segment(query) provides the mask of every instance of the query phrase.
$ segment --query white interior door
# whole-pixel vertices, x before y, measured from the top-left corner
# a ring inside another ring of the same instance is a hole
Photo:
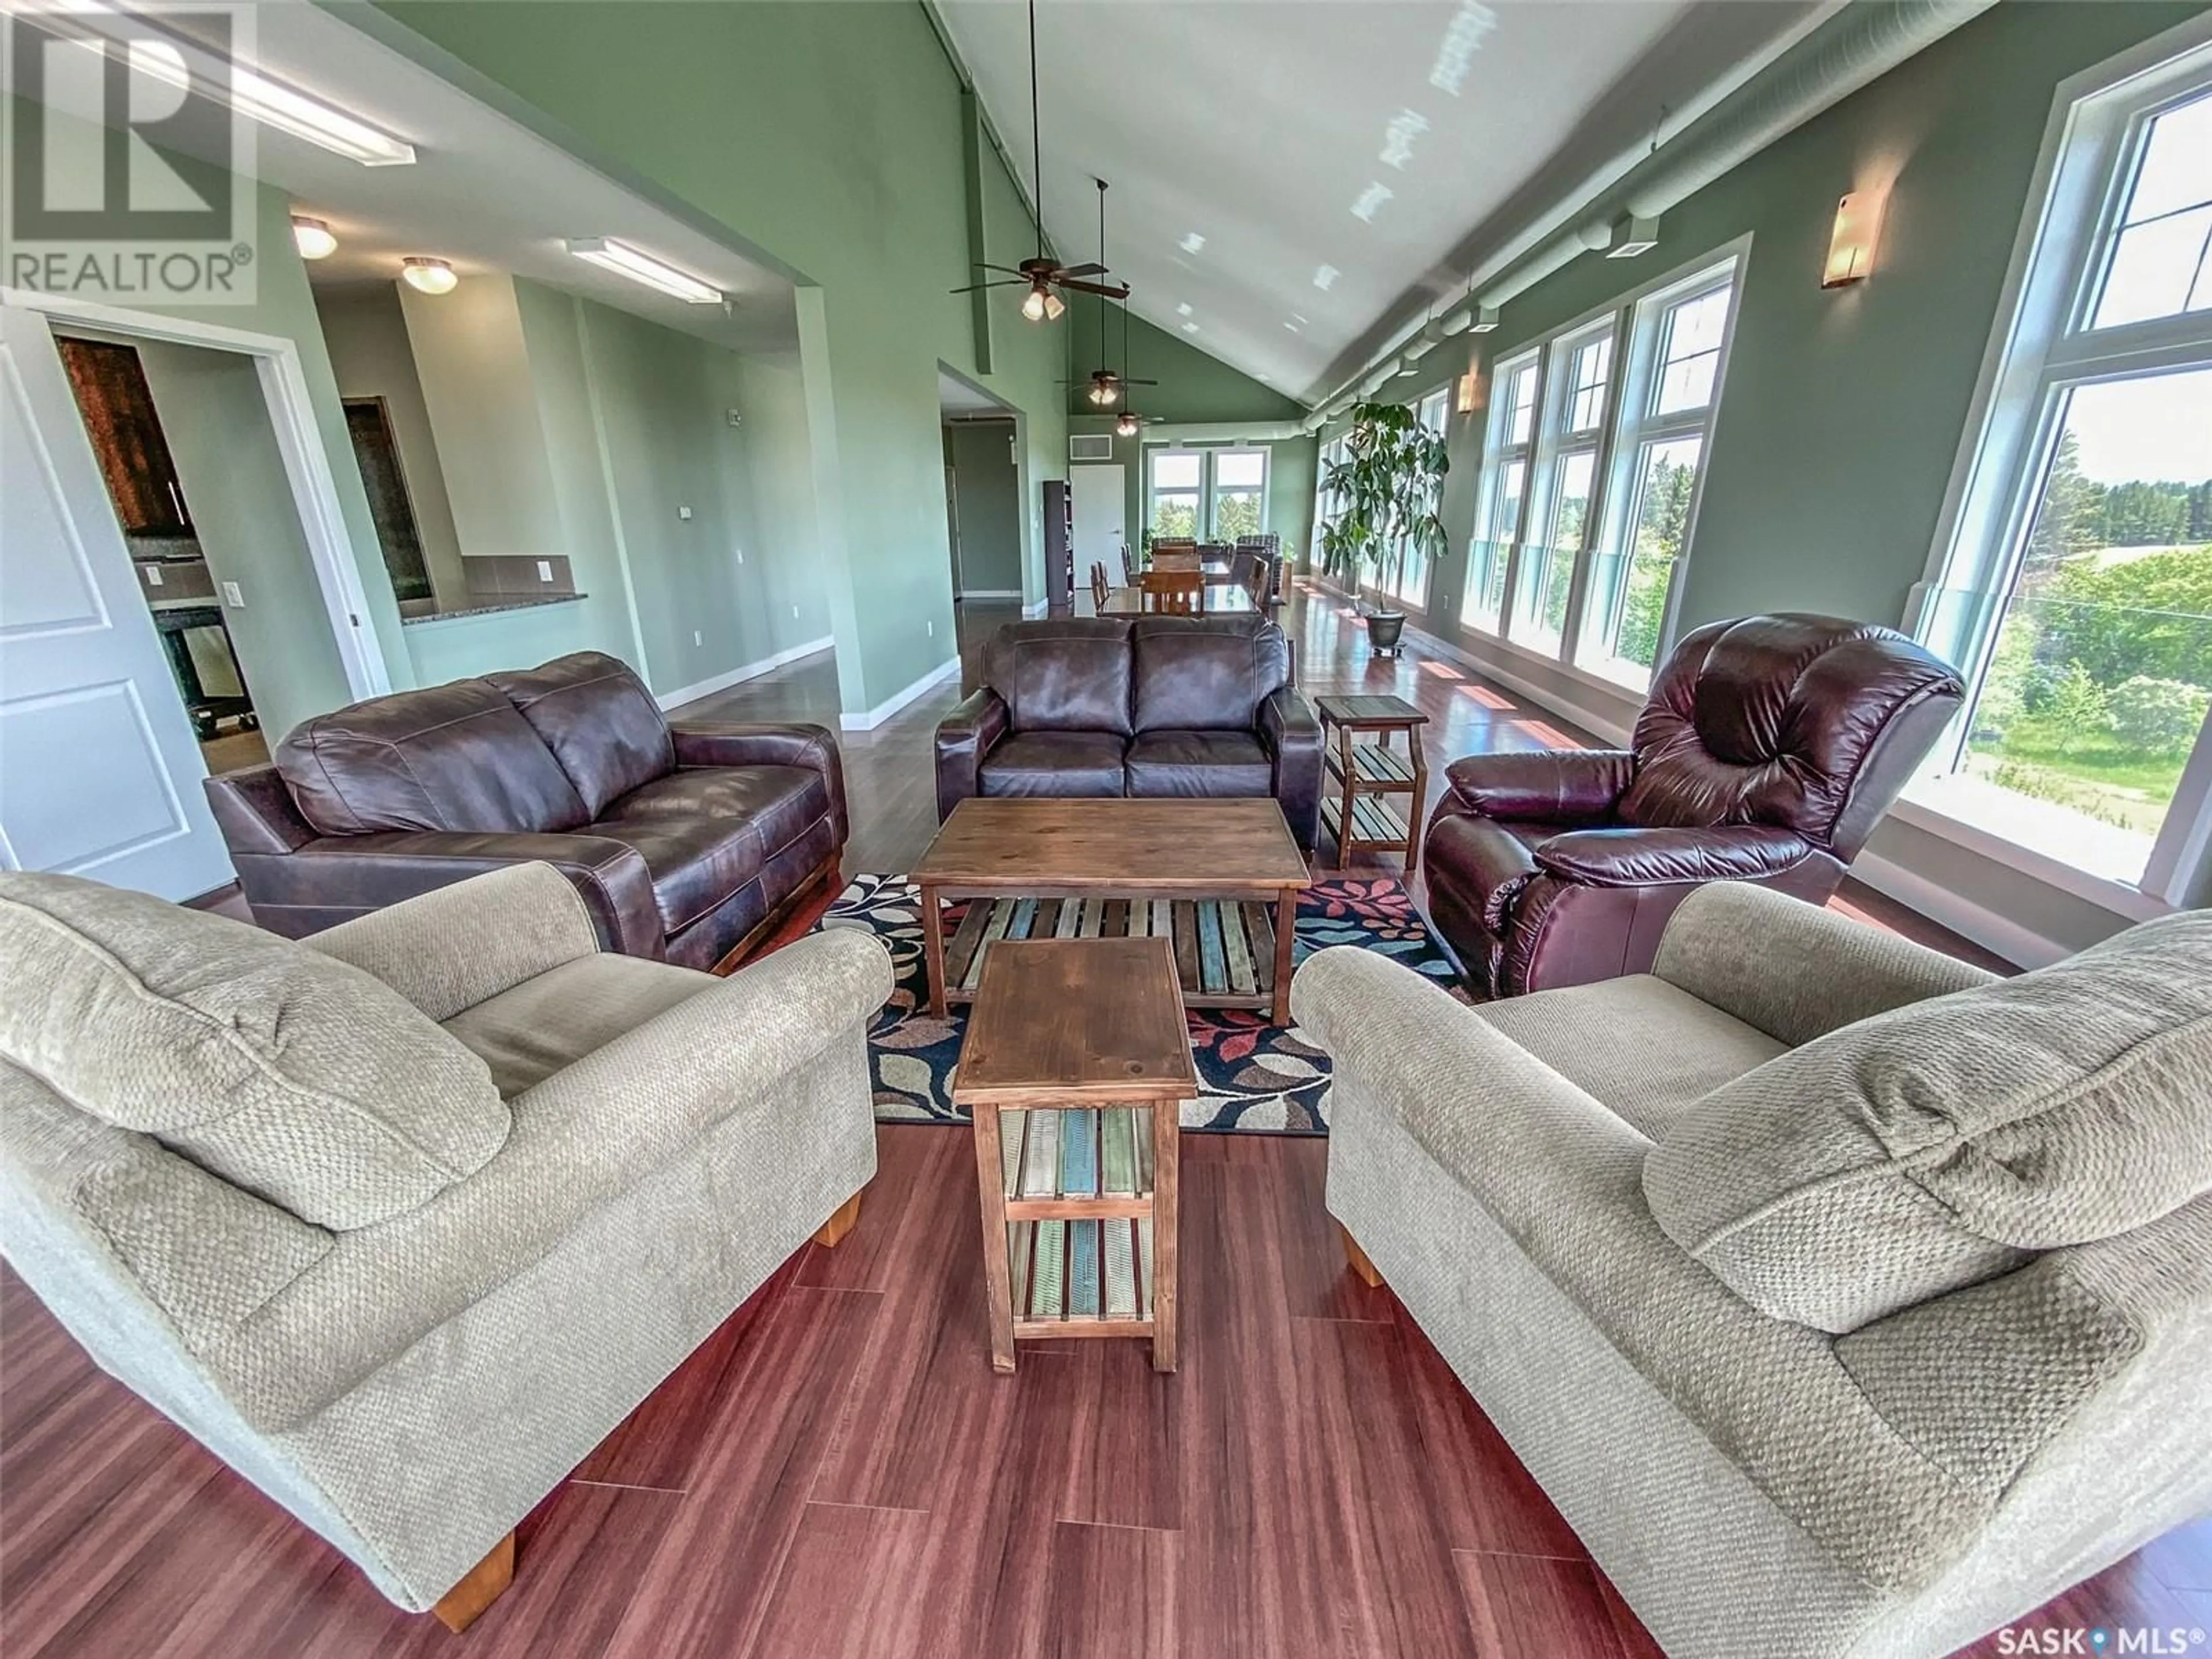
[[[205,769],[45,318],[31,310],[0,305],[0,859],[8,867],[76,873],[173,899],[190,898],[229,884],[234,874],[201,787]]]
[[[1118,463],[1077,465],[1070,466],[1071,502],[1076,591],[1086,589],[1092,562],[1103,563],[1111,585],[1122,586],[1125,578],[1120,561],[1120,547],[1126,539],[1125,466]]]

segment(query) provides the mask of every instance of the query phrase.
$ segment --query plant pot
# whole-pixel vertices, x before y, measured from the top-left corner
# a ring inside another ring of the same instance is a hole
[[[1402,634],[1407,619],[1405,613],[1397,611],[1378,611],[1369,614],[1367,623],[1370,647],[1374,653],[1397,655],[1401,648]]]

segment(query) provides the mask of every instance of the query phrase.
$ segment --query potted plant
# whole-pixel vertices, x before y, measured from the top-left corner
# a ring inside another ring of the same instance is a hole
[[[1449,465],[1444,441],[1421,423],[1413,410],[1400,404],[1370,401],[1354,405],[1345,458],[1328,465],[1322,485],[1337,505],[1321,537],[1323,573],[1349,587],[1366,617],[1372,649],[1395,653],[1400,647],[1406,615],[1382,599],[1369,610],[1362,593],[1366,573],[1372,571],[1379,590],[1385,562],[1410,550],[1434,561],[1443,551],[1446,538],[1438,511],[1443,480]]]

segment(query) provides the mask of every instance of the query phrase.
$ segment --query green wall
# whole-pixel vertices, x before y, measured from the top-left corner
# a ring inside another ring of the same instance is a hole
[[[1297,421],[1307,413],[1306,408],[1291,398],[1221,362],[1177,333],[1169,333],[1133,315],[1127,319],[1127,374],[1158,381],[1158,386],[1137,387],[1132,401],[1144,416],[1162,422]],[[1063,322],[1069,325],[1067,379],[1078,382],[1097,368],[1123,368],[1121,319],[1115,307],[1105,307],[1102,350],[1100,306],[1085,298],[1073,303]],[[1079,383],[1068,387],[1067,411],[1072,417],[1095,414]]]
[[[945,455],[952,471],[958,521],[958,589],[963,595],[1021,593],[1024,590],[1024,547],[1019,471],[1009,447],[1015,429],[1010,422],[955,422],[945,426]]]
[[[1026,415],[1029,524],[1035,525],[1038,480],[1065,471],[1065,423],[1059,386],[1066,345],[1055,330],[1000,325],[988,374],[978,368],[969,301],[950,292],[969,281],[969,207],[980,195],[989,257],[1009,263],[1030,251],[1011,185],[988,149],[972,186],[963,155],[960,88],[920,6],[883,0],[704,6],[660,0],[398,0],[383,9],[556,123],[584,152],[630,172],[727,227],[802,276],[799,317],[816,498],[817,556],[830,581],[843,703],[848,713],[878,705],[951,658],[953,647],[936,372],[944,362]],[[1032,530],[1024,553],[1031,581],[1042,575]]]

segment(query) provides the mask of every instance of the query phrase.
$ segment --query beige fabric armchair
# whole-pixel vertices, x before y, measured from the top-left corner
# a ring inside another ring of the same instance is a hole
[[[506,1583],[516,1523],[811,1234],[848,1227],[876,1160],[865,1028],[893,983],[887,954],[867,936],[842,930],[803,940],[728,978],[600,951],[577,891],[550,866],[524,864],[434,891],[301,942],[87,881],[46,875],[0,875],[0,1249],[96,1360],[353,1560],[393,1602],[462,1626]]]
[[[2212,913],[2188,912],[2144,925],[2065,963],[2007,981],[1785,896],[1723,883],[1686,899],[1668,928],[1652,972],[1470,1008],[1375,954],[1340,947],[1314,956],[1292,984],[1295,1017],[1334,1058],[1327,1200],[1364,1275],[1389,1283],[1669,1655],[1935,1656],[2009,1621],[2212,1504]]]

